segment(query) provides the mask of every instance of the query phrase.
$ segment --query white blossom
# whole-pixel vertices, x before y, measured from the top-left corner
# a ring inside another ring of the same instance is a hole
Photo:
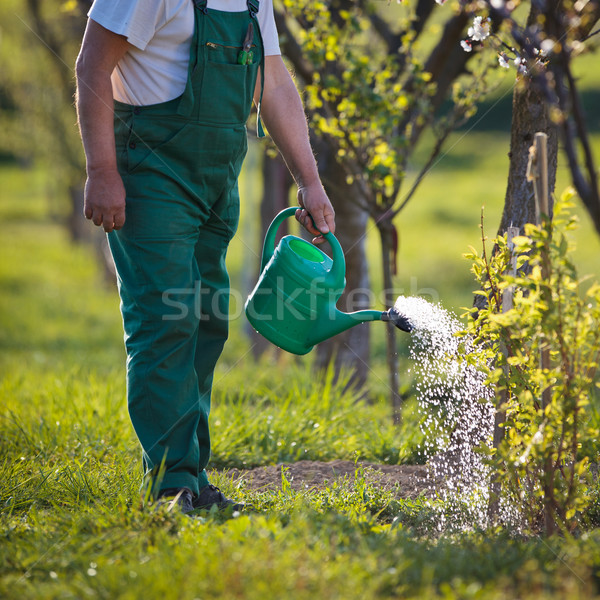
[[[505,53],[500,53],[498,57],[498,61],[500,66],[503,68],[508,69],[510,65],[509,64],[508,59]]]
[[[554,47],[555,43],[551,38],[547,38],[541,42],[540,49],[540,53],[542,56],[546,56],[551,53]]]
[[[472,45],[469,40],[461,40],[461,42],[460,42],[462,47],[465,52],[471,52],[472,50]]]
[[[514,63],[517,68],[518,73],[526,74],[527,72],[527,67],[526,60],[520,57],[518,57],[514,59]]]
[[[478,16],[473,19],[473,24],[468,30],[468,35],[472,40],[477,41],[482,41],[486,39],[490,34],[490,21],[489,17],[484,20],[482,16]]]

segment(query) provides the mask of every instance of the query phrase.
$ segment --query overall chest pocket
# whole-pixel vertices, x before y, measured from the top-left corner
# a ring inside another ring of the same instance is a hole
[[[200,105],[200,113],[213,123],[238,125],[247,122],[251,109],[254,89],[260,58],[259,51],[253,46],[253,59],[252,64],[239,64],[238,59],[242,46],[216,40],[207,42],[204,47],[204,60],[197,67],[202,69],[202,81],[199,101]]]
[[[205,45],[207,61],[222,64],[239,64],[238,59],[243,46],[220,41],[208,41]],[[251,49],[254,53],[256,50],[256,45],[252,44]]]

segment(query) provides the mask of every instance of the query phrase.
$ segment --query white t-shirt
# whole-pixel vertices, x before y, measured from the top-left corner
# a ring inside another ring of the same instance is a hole
[[[128,104],[142,106],[168,101],[182,94],[187,80],[190,46],[194,30],[194,9],[192,0],[95,0],[87,16],[112,32],[125,36],[132,46],[116,67],[111,76],[114,99]],[[261,0],[257,16],[265,49],[265,56],[281,54],[273,12],[272,0]],[[208,0],[208,8],[229,12],[240,12],[248,9],[246,0]]]

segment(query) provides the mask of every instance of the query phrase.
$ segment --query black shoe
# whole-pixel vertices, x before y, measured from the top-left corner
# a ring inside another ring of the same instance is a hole
[[[189,488],[183,487],[185,488],[167,488],[160,491],[156,501],[160,504],[167,504],[167,510],[169,511],[178,506],[182,513],[186,514],[191,512],[194,510],[193,499],[193,493]]]
[[[232,511],[241,511],[245,509],[246,505],[242,503],[238,503],[230,499],[226,498],[222,492],[216,486],[209,484],[209,485],[201,489],[198,496],[193,499],[193,509],[209,510],[216,505],[219,511],[224,511],[228,509]]]

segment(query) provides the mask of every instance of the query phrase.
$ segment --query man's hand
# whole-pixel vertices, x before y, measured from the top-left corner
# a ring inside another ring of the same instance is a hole
[[[312,234],[316,236],[312,243],[319,244],[326,240],[322,234],[330,232],[335,233],[335,215],[334,210],[320,182],[315,183],[298,189],[298,202],[301,208],[296,211],[296,219]]]
[[[125,189],[121,178],[116,168],[89,172],[84,191],[84,211],[85,217],[93,222],[97,226],[102,226],[107,233],[121,228],[125,222]]]

